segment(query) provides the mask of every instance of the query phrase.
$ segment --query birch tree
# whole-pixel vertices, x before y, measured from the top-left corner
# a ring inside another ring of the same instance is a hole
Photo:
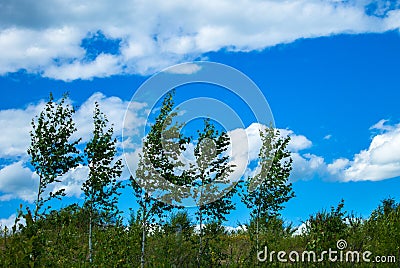
[[[155,123],[151,125],[150,130],[144,139],[143,144],[142,151],[136,172],[135,177],[131,177],[131,184],[139,206],[139,213],[142,226],[141,257],[141,267],[144,267],[146,258],[145,252],[146,244],[146,240],[151,224],[155,223],[156,218],[161,219],[163,214],[173,208],[171,200],[180,194],[173,191],[166,194],[162,194],[170,189],[168,185],[185,185],[182,174],[177,174],[177,170],[183,166],[179,158],[180,153],[184,150],[185,146],[190,140],[184,137],[179,133],[180,125],[172,120],[178,114],[173,111],[174,102],[173,99],[174,91],[168,93],[164,99],[160,110],[155,120]],[[155,192],[161,194],[158,198],[154,196]]]
[[[31,163],[35,170],[39,178],[34,214],[34,221],[45,214],[48,208],[44,208],[45,204],[52,199],[57,198],[59,199],[65,195],[65,189],[56,185],[61,183],[62,176],[70,170],[78,165],[81,159],[77,146],[81,139],[71,141],[71,136],[76,130],[75,124],[72,117],[75,111],[72,106],[66,103],[68,95],[66,93],[59,102],[55,101],[52,94],[50,93],[49,99],[40,115],[32,120],[31,124],[33,129],[30,133],[31,139],[31,144],[27,151],[31,158]],[[52,184],[54,191],[45,192]]]
[[[232,197],[237,191],[236,186],[230,187],[225,186],[231,183],[230,178],[234,165],[230,163],[230,159],[227,153],[230,145],[230,139],[226,132],[219,132],[208,118],[204,122],[204,129],[198,132],[199,134],[198,141],[194,151],[196,162],[189,171],[190,176],[192,180],[192,186],[194,189],[194,198],[197,203],[197,209],[195,213],[196,219],[199,224],[199,241],[197,261],[198,261],[198,266],[202,266],[203,242],[203,235],[204,223],[208,223],[212,222],[220,224],[226,220],[226,216],[235,206],[232,201]]]
[[[116,160],[116,155],[117,151],[116,146],[117,141],[113,136],[113,127],[108,128],[108,121],[105,115],[100,111],[99,104],[96,102],[93,116],[94,124],[93,136],[84,149],[84,157],[85,163],[89,168],[89,172],[87,180],[83,184],[82,189],[85,196],[85,201],[84,206],[89,212],[88,240],[89,252],[89,259],[91,263],[93,259],[93,228],[96,222],[110,223],[118,215],[119,211],[117,207],[118,197],[121,194],[117,191],[122,187],[122,182],[117,180],[122,174],[123,165],[121,159]]]
[[[259,164],[260,170],[254,177],[247,180],[242,199],[245,204],[250,210],[251,221],[255,221],[256,228],[255,232],[256,240],[256,250],[259,250],[259,242],[260,219],[267,220],[272,217],[279,215],[280,210],[284,209],[284,203],[290,200],[294,195],[292,189],[292,185],[289,181],[289,177],[292,166],[292,160],[290,157],[290,152],[286,149],[291,137],[281,137],[279,131],[271,126],[259,131],[262,143],[259,153]]]

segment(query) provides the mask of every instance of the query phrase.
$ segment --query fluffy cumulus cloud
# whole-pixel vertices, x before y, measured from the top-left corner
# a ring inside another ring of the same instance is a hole
[[[310,148],[312,146],[312,142],[306,137],[303,135],[299,135],[294,133],[294,131],[286,129],[281,129],[280,132],[281,136],[284,137],[289,136],[290,138],[289,144],[287,149],[292,152],[298,152],[298,151]]]
[[[296,226],[296,230],[293,234],[294,236],[298,236],[304,234],[306,231],[307,226],[307,222],[305,222],[301,223],[297,228]]]
[[[348,181],[376,181],[398,177],[400,176],[400,156],[398,153],[400,150],[400,124],[394,125],[387,124],[388,120],[381,120],[370,128],[372,130],[377,130],[380,132],[374,135],[368,148],[356,153],[351,159],[343,158],[334,159],[331,163],[326,163],[323,157],[311,154],[305,154],[295,153],[292,155],[294,161],[292,177],[296,178],[312,178],[317,177],[329,180]]]
[[[230,152],[232,159],[232,163],[236,165],[233,175],[234,180],[239,179],[244,174],[245,178],[254,176],[259,170],[251,164],[257,162],[259,152],[262,144],[259,131],[265,129],[265,126],[258,123],[254,123],[245,129],[240,128],[228,132],[231,139],[232,147]],[[309,153],[301,154],[300,151],[310,148],[312,146],[312,142],[306,137],[295,133],[291,130],[285,129],[279,129],[280,136],[284,138],[288,136],[291,138],[287,148],[292,153],[293,165],[293,169],[291,177],[292,180],[307,180],[312,178],[321,173],[325,162],[323,158]]]
[[[113,55],[103,54],[97,56],[95,60],[88,62],[82,62],[78,60],[75,60],[71,63],[64,64],[59,66],[50,66],[45,70],[44,75],[51,78],[70,81],[70,80],[81,79],[89,79],[95,77],[105,77],[121,73],[123,68],[119,64],[119,58]]]
[[[108,120],[113,127],[116,136],[121,137],[125,118],[128,118],[129,122],[126,122],[126,130],[129,130],[133,134],[138,132],[139,128],[143,127],[146,122],[145,118],[141,116],[141,112],[146,108],[146,104],[126,101],[114,96],[108,97],[99,92],[96,92],[83,103],[75,113],[74,119],[78,131],[75,133],[76,138],[81,137],[83,142],[86,142],[90,139],[93,127],[93,114],[95,103],[98,103],[101,111],[105,114]],[[128,112],[129,116],[125,116]]]
[[[383,132],[373,137],[373,138],[368,149],[363,150],[354,156],[354,159],[347,164],[348,166],[343,165],[344,176],[343,179],[347,181],[350,180],[356,181],[363,180],[367,180],[376,181],[400,176],[400,156],[398,152],[400,151],[400,124],[390,126],[383,123],[374,126],[374,128],[378,127]]]
[[[31,125],[32,116],[39,113],[44,106],[44,102],[39,103],[34,105],[30,105],[24,109],[16,109],[0,110],[0,125],[2,129],[0,133],[0,158],[7,158],[19,156],[25,154],[29,144]]]
[[[293,160],[291,176],[291,181],[302,180],[308,180],[321,177],[324,178],[326,174],[326,164],[324,158],[320,156],[313,154],[307,153],[303,154],[296,152],[292,152],[291,156]]]
[[[26,167],[22,161],[18,161],[1,169],[0,172],[0,193],[2,193],[0,196],[0,200],[5,201],[17,198],[30,202],[32,202],[35,198],[35,194],[36,192],[38,179],[35,173],[33,173],[30,169]]]
[[[190,3],[181,0],[167,1],[152,1],[124,0],[117,3],[101,0],[95,2],[69,1],[64,0],[50,1],[5,0],[0,5],[0,73],[4,74],[22,69],[48,77],[64,80],[87,79],[125,73],[134,73],[145,74],[179,62],[195,59],[207,52],[225,49],[236,51],[245,51],[258,50],[281,43],[288,43],[300,38],[310,38],[345,33],[379,32],[400,28],[400,14],[399,5],[385,5],[386,1],[369,1],[365,0],[347,1],[332,1],[301,0],[281,1],[241,0],[234,3],[228,0],[216,1],[197,0]],[[101,32],[105,40],[114,40],[118,45],[117,50],[109,50],[105,45],[93,55],[91,46],[98,46],[93,42],[82,42],[97,32]]]
[[[370,127],[370,130],[376,130],[380,133],[375,134],[372,139],[369,147],[355,154],[351,159],[343,158],[334,159],[332,162],[326,162],[325,157],[303,151],[312,147],[312,143],[308,138],[303,135],[295,134],[292,130],[280,129],[281,136],[290,136],[291,140],[287,148],[291,153],[293,161],[291,176],[291,181],[302,180],[308,180],[318,178],[326,180],[345,181],[376,181],[398,177],[400,176],[400,156],[398,153],[400,150],[400,124],[394,125],[388,124],[388,120],[382,120]],[[247,133],[248,144],[246,148],[239,148],[238,152],[243,152],[233,155],[237,162],[245,165],[247,160],[252,161],[256,159],[261,143],[259,136],[257,134],[258,130],[264,127],[257,124],[253,124],[245,130],[234,130],[233,137],[243,142],[246,138],[245,133]],[[249,176],[253,175],[257,171],[247,169],[245,174]],[[248,158],[243,154],[248,152]]]

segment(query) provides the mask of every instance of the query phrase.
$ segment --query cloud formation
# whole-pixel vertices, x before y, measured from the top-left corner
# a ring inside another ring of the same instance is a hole
[[[310,179],[315,177],[319,177],[323,179],[348,182],[349,181],[378,181],[398,177],[400,176],[400,156],[398,153],[400,150],[400,124],[392,125],[386,124],[389,120],[381,120],[369,129],[382,131],[373,136],[370,144],[368,148],[362,150],[354,155],[351,159],[343,158],[339,158],[334,160],[328,164],[323,157],[311,154],[302,154],[297,153],[291,154],[294,160],[293,167],[292,178],[297,179]]]
[[[348,167],[344,169],[344,181],[356,181],[365,180],[376,181],[400,176],[400,124],[390,126],[388,125],[377,123],[382,126],[380,128],[384,132],[375,136],[374,136],[368,149],[363,150],[356,154],[351,162],[350,162]]]
[[[27,149],[29,145],[29,141],[30,137],[29,133],[31,129],[31,122],[33,115],[38,115],[44,106],[44,101],[33,105],[30,105],[24,109],[16,109],[0,110],[0,123],[2,130],[0,133],[0,158],[7,158],[19,156],[25,154]]]
[[[48,77],[61,80],[90,79],[94,77],[105,77],[117,74],[148,74],[173,64],[200,58],[204,53],[224,49],[232,51],[246,51],[259,50],[282,43],[289,43],[301,38],[311,38],[346,33],[382,32],[400,28],[400,14],[399,5],[385,5],[383,1],[333,1],[300,0],[282,1],[241,0],[234,3],[228,0],[216,1],[197,0],[190,3],[181,0],[167,1],[151,1],[123,0],[116,3],[104,0],[87,3],[75,0],[44,1],[5,0],[0,5],[0,74],[4,74],[22,69]],[[100,31],[104,39],[118,40],[118,51],[109,51],[107,47],[99,48],[94,59],[87,56],[95,42],[82,42]],[[372,2],[381,4],[371,5]]]
[[[244,169],[244,179],[254,176],[260,170],[248,164],[257,162],[259,152],[262,145],[261,139],[259,133],[260,130],[264,130],[266,126],[258,123],[254,123],[245,129],[240,128],[227,132],[231,139],[232,147],[231,153],[232,163],[236,165],[236,167],[232,176],[234,181],[238,180],[243,174]],[[307,149],[312,146],[312,142],[305,136],[294,133],[294,131],[287,129],[279,129],[280,136],[284,138],[290,135],[290,140],[286,150],[291,151],[291,156],[293,160],[293,169],[291,177],[292,180],[307,180],[316,176],[322,162],[324,162],[324,158],[309,154],[300,154],[299,151]]]
[[[19,161],[7,166],[0,170],[0,193],[3,193],[0,196],[0,201],[6,201],[17,198],[30,202],[34,202],[38,179],[35,173],[34,173],[28,168],[25,165],[22,161]]]

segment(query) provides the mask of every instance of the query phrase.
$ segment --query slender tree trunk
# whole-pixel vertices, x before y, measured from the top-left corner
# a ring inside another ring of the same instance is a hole
[[[258,254],[259,250],[259,224],[260,214],[260,210],[259,207],[257,211],[256,222],[256,254]],[[259,266],[259,263],[257,259],[256,260],[257,266]]]
[[[202,209],[200,206],[199,213],[199,225],[200,223],[199,230],[200,231],[199,238],[199,248],[197,262],[198,260],[198,267],[202,266],[201,265],[202,253],[202,245],[203,231],[202,224],[203,220],[202,215]]]
[[[37,195],[36,204],[34,215],[34,221],[36,222],[39,210],[40,209],[39,204],[41,191],[42,185],[42,178],[40,175],[39,182],[39,186]]]
[[[89,246],[89,260],[91,264],[93,260],[92,256],[93,252],[92,243],[92,211],[90,208],[89,215],[89,242],[88,240]]]
[[[145,262],[145,250],[146,232],[146,204],[143,209],[142,224],[142,235],[141,252],[141,268],[144,268]]]
[[[258,254],[259,248],[259,211],[257,212],[256,223],[256,251]]]

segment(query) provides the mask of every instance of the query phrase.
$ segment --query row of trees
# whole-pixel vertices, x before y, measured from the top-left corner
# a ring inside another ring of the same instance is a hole
[[[230,176],[234,168],[227,153],[230,143],[227,133],[217,130],[210,120],[205,120],[203,129],[198,131],[198,136],[196,140],[192,137],[184,137],[179,132],[182,126],[173,121],[177,114],[174,110],[173,91],[166,95],[159,113],[145,138],[135,177],[129,179],[139,208],[135,213],[134,221],[140,228],[140,261],[142,268],[146,263],[147,239],[165,220],[170,214],[186,215],[184,207],[179,202],[173,203],[166,200],[181,200],[190,194],[198,207],[194,215],[199,227],[196,261],[198,266],[203,266],[205,227],[212,223],[220,228],[231,210],[235,208],[232,198],[241,186],[242,198],[246,205],[252,209],[252,217],[258,219],[276,215],[282,204],[292,197],[291,184],[287,183],[291,162],[286,148],[289,138],[284,139],[279,137],[279,133],[270,128],[263,133],[263,148],[260,152],[261,173],[246,185],[236,184],[222,191],[218,186],[230,184]],[[25,213],[21,207],[19,216],[13,230],[14,235],[25,234],[31,243],[28,261],[33,264],[41,264],[43,259],[43,248],[49,239],[45,236],[38,236],[44,231],[40,226],[53,217],[58,217],[58,212],[51,209],[52,200],[61,199],[66,195],[62,184],[66,174],[77,167],[87,167],[88,175],[82,186],[84,201],[82,208],[75,204],[61,211],[63,215],[67,212],[85,217],[84,224],[87,228],[87,249],[86,260],[91,264],[97,255],[93,244],[102,242],[94,240],[94,229],[106,226],[122,226],[122,220],[117,205],[119,190],[123,187],[122,180],[117,180],[121,175],[123,167],[121,159],[117,159],[116,140],[113,136],[113,128],[108,126],[108,120],[101,111],[98,103],[95,104],[93,119],[93,133],[90,141],[83,145],[82,138],[71,140],[77,130],[73,120],[74,110],[67,102],[67,95],[57,102],[50,93],[50,98],[42,112],[32,120],[31,145],[28,150],[32,165],[39,178],[37,196],[33,214],[27,206]],[[154,197],[154,192],[167,189],[165,185],[161,185],[159,177],[177,186],[186,186],[187,191],[173,191],[163,196]],[[195,162],[185,166],[180,157],[191,142],[195,144],[194,154]],[[247,191],[252,183],[261,185],[254,191]],[[21,218],[25,218],[26,226],[17,223]],[[268,169],[271,164],[274,168],[267,177]],[[209,186],[218,181],[217,186]]]
[[[378,241],[378,234],[399,231],[399,206],[392,200],[385,201],[384,208],[379,207],[367,221],[347,214],[341,203],[329,212],[324,211],[310,217],[302,236],[293,236],[294,230],[290,225],[286,226],[279,215],[284,203],[294,196],[289,179],[292,161],[286,148],[290,138],[280,136],[279,132],[271,127],[260,130],[262,145],[259,154],[259,173],[246,181],[227,187],[221,196],[221,188],[209,185],[229,185],[233,167],[227,153],[230,145],[228,134],[218,130],[209,119],[204,121],[204,128],[198,131],[197,137],[184,137],[179,131],[182,126],[175,122],[173,91],[165,97],[157,116],[144,140],[136,174],[128,180],[139,208],[132,212],[128,226],[124,225],[117,206],[119,191],[123,186],[121,177],[123,166],[122,162],[117,156],[117,142],[113,135],[113,129],[97,103],[94,109],[92,138],[84,145],[81,139],[72,140],[76,129],[73,119],[74,109],[68,104],[66,95],[59,101],[55,101],[52,95],[40,115],[32,120],[31,143],[28,153],[31,157],[31,163],[39,177],[38,192],[33,214],[29,208],[21,209],[12,230],[4,228],[0,245],[0,263],[4,266],[25,267],[58,266],[79,267],[83,266],[116,267],[206,267],[219,266],[248,267],[262,264],[257,260],[257,253],[266,246],[279,250],[314,250],[318,252],[335,243],[338,238],[347,239],[350,246],[360,251],[376,247],[382,250],[370,250],[375,253],[393,254],[399,250],[400,238],[389,244]],[[56,210],[49,206],[57,199],[62,199],[65,194],[62,181],[66,174],[79,166],[88,168],[88,174],[82,186],[84,201],[82,206],[75,204]],[[228,232],[222,225],[229,213],[235,208],[233,195],[239,195],[250,212],[250,221],[240,231]],[[192,216],[188,214],[181,202],[189,197],[196,203],[196,210]],[[180,156],[192,144],[195,162],[185,163]],[[20,219],[25,219],[25,225],[21,224]],[[183,187],[171,188],[171,184]]]
[[[259,162],[260,172],[254,177],[236,184],[231,184],[231,176],[234,167],[231,163],[228,153],[230,143],[230,139],[226,132],[217,130],[209,119],[204,119],[204,128],[198,131],[198,136],[196,140],[191,137],[184,137],[179,131],[182,126],[173,120],[177,113],[174,109],[173,91],[166,95],[159,113],[144,141],[142,152],[135,178],[131,177],[131,181],[139,206],[138,215],[142,228],[141,267],[146,263],[146,241],[151,223],[173,213],[184,213],[185,209],[182,205],[183,199],[190,197],[196,204],[194,219],[199,227],[196,262],[198,266],[207,266],[203,259],[205,245],[204,240],[206,226],[214,226],[216,232],[220,229],[227,216],[235,207],[232,197],[239,192],[243,202],[250,210],[250,217],[255,220],[257,227],[255,231],[256,237],[253,251],[257,251],[259,247],[259,221],[269,219],[278,216],[283,204],[293,197],[292,185],[288,182],[292,161],[286,148],[289,142],[290,137],[281,137],[279,131],[271,127],[260,131],[262,146],[259,153]],[[194,162],[185,165],[180,157],[191,142],[195,142],[194,153]],[[191,186],[187,188],[173,188],[160,182],[161,177],[175,186]],[[154,198],[151,194],[161,188],[166,192]],[[171,203],[171,198],[176,201]]]
[[[117,150],[116,145],[117,140],[113,136],[113,127],[108,128],[108,121],[106,117],[100,110],[99,104],[95,103],[93,118],[93,131],[91,139],[87,142],[82,153],[78,148],[81,138],[71,141],[73,134],[77,131],[73,118],[74,110],[71,105],[66,104],[67,97],[66,93],[59,102],[55,102],[51,93],[49,100],[40,115],[32,120],[31,144],[27,151],[31,158],[31,163],[39,178],[37,194],[33,218],[28,207],[26,215],[20,214],[26,218],[27,227],[34,229],[30,238],[35,238],[35,232],[39,232],[37,223],[46,219],[47,213],[51,206],[47,205],[54,199],[60,199],[67,194],[62,186],[62,178],[68,172],[80,165],[88,167],[89,172],[86,179],[81,188],[84,194],[83,210],[88,214],[88,259],[92,263],[93,247],[92,239],[93,235],[93,225],[112,223],[116,221],[119,213],[117,205],[118,190],[122,187],[122,182],[116,180],[121,176],[123,165],[121,159],[115,160]],[[36,247],[40,247],[35,239],[30,257],[32,263],[37,263],[40,259],[41,251]]]

